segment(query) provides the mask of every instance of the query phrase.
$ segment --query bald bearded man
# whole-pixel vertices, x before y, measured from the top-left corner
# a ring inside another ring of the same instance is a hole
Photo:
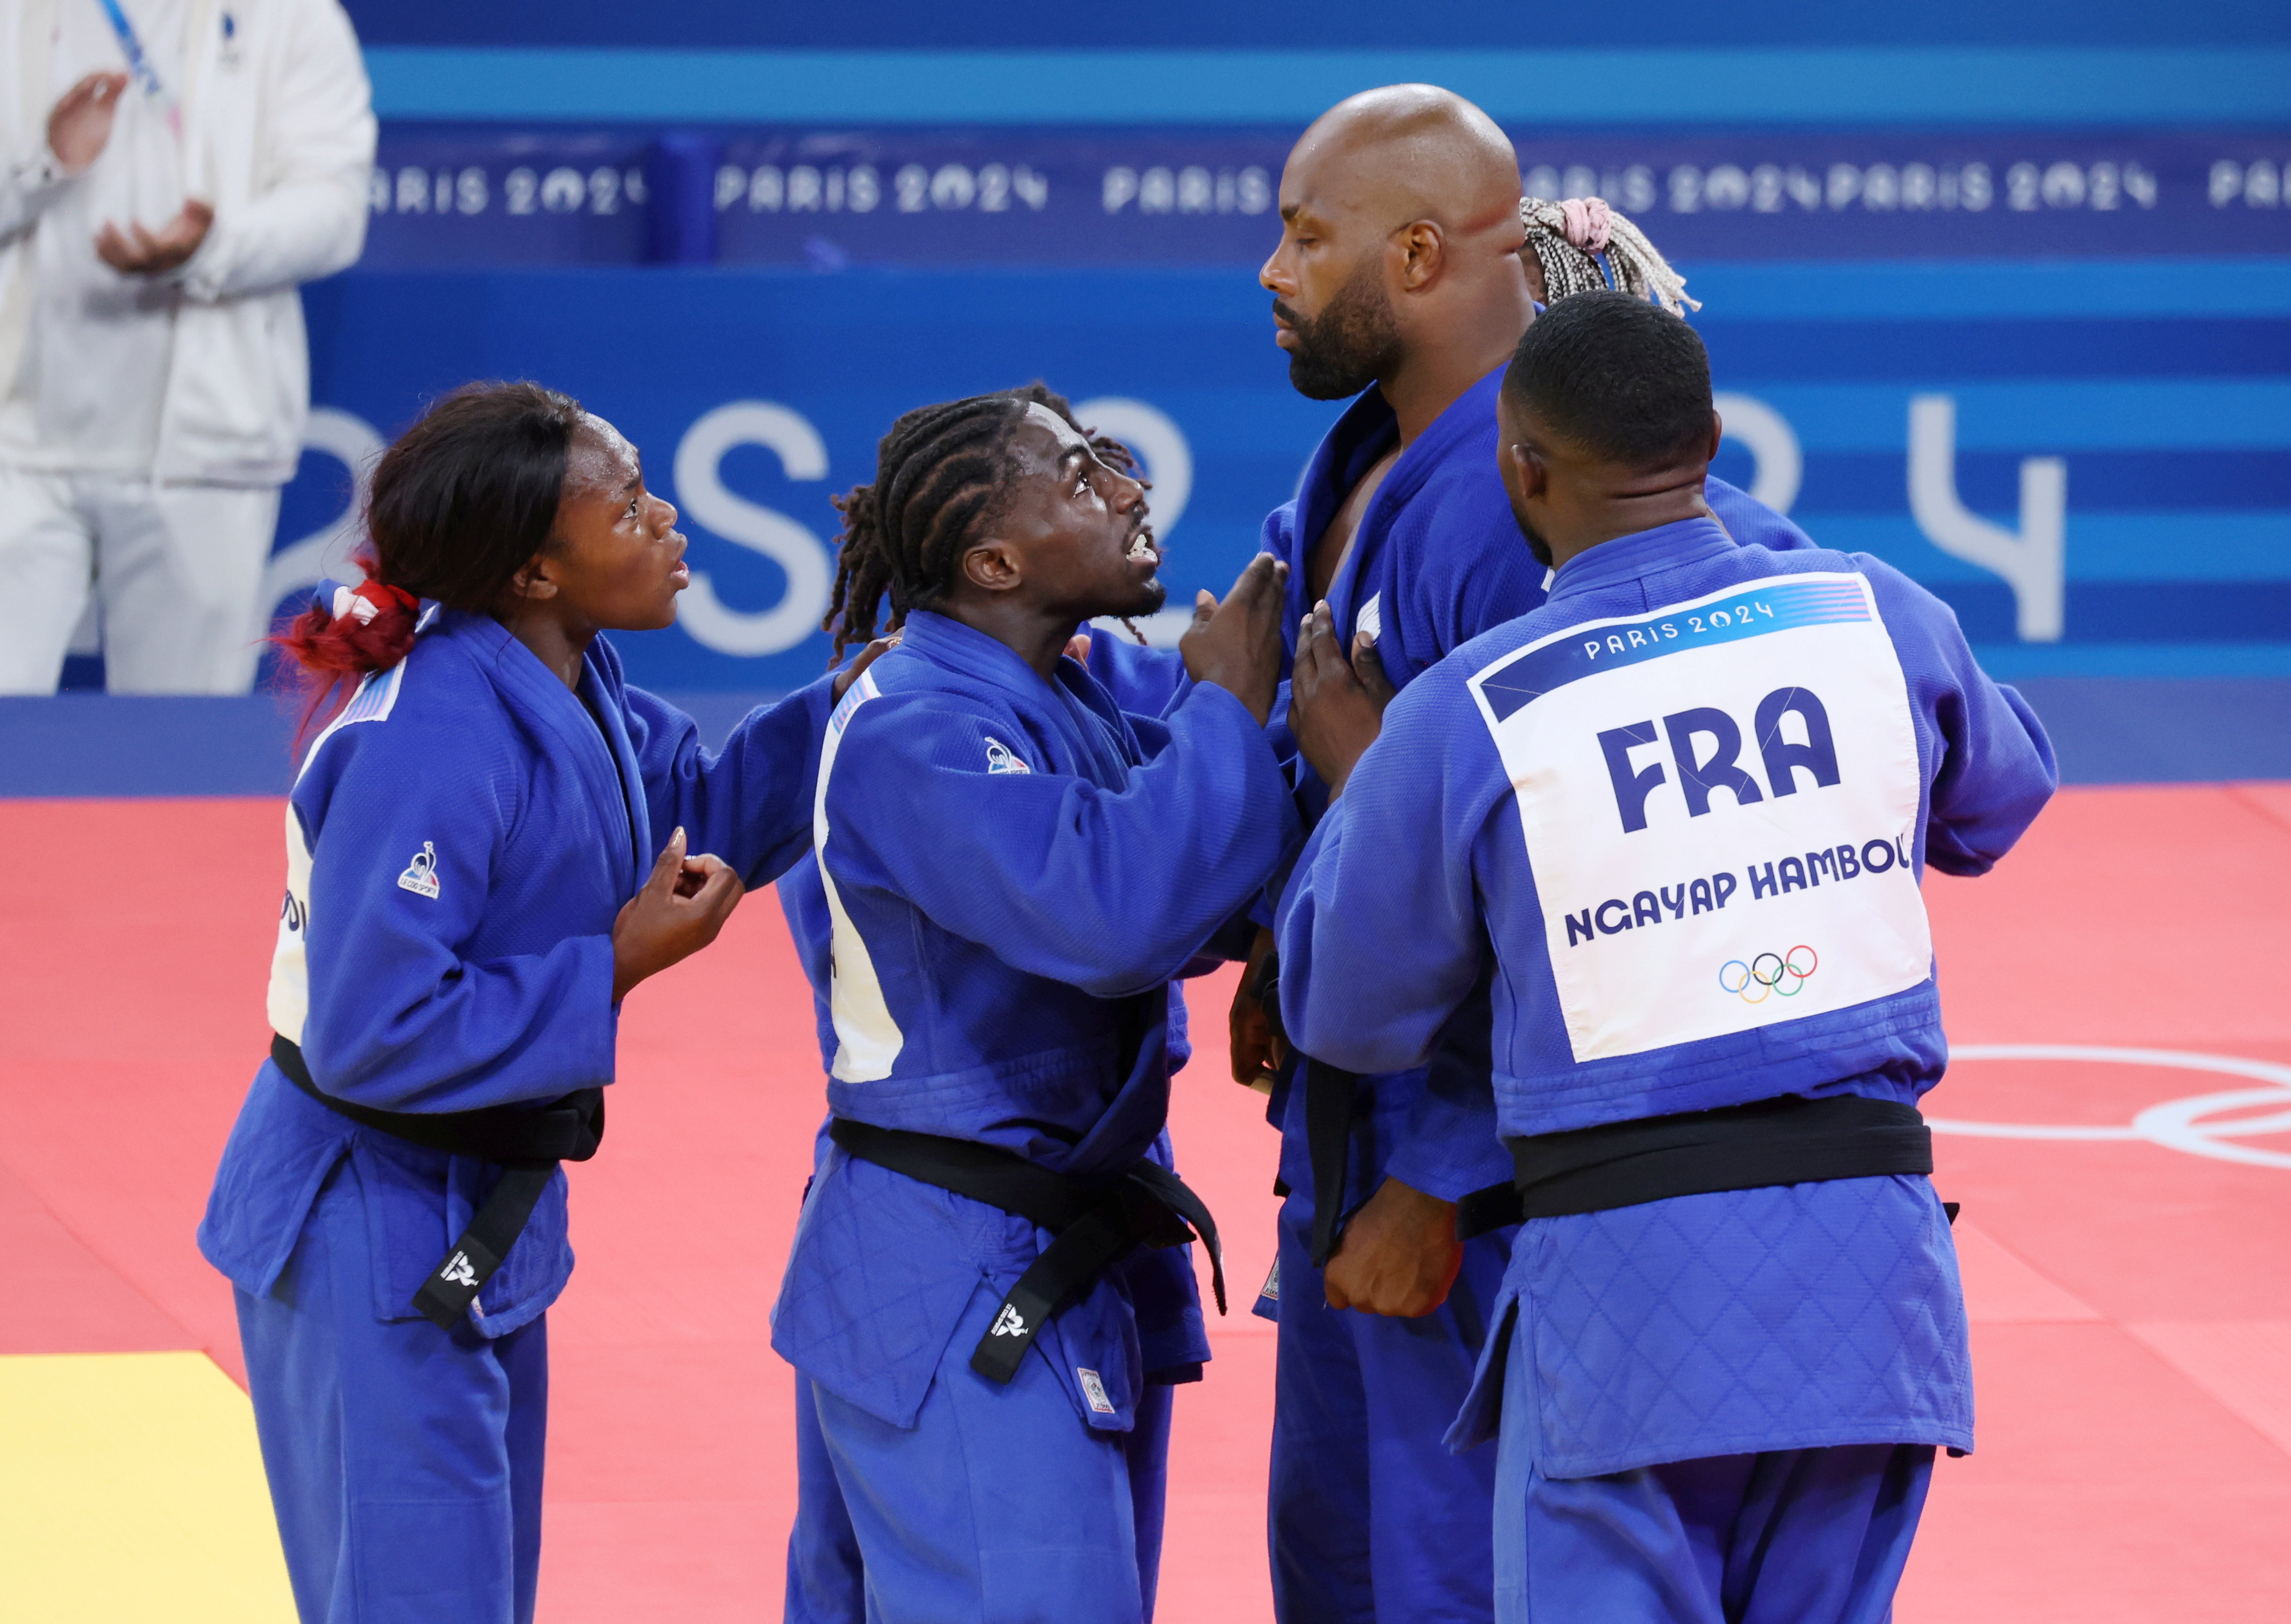
[[[1256,1309],[1280,1327],[1268,1532],[1277,1614],[1286,1624],[1486,1620],[1492,1613],[1491,1524],[1496,1451],[1449,1454],[1441,1441],[1466,1396],[1508,1258],[1510,1159],[1497,1134],[1488,1056],[1489,1008],[1483,985],[1447,1024],[1427,1069],[1363,1078],[1283,1053],[1259,998],[1271,940],[1263,935],[1232,1017],[1235,1079],[1271,1088],[1270,1120],[1282,1130],[1280,1253]],[[1293,149],[1281,182],[1282,242],[1260,272],[1295,388],[1313,399],[1356,398],[1316,451],[1296,498],[1266,521],[1264,548],[1289,564],[1289,646],[1306,612],[1323,600],[1368,693],[1349,718],[1356,737],[1314,754],[1355,758],[1377,728],[1379,700],[1474,637],[1542,605],[1547,573],[1520,542],[1499,474],[1495,411],[1502,369],[1537,310],[1523,265],[1520,178],[1512,144],[1479,108],[1434,85],[1395,85],[1355,95],[1317,119]],[[1737,540],[1783,551],[1812,545],[1789,521],[1714,479],[1705,497]],[[1328,786],[1284,737],[1307,820],[1326,809]],[[1316,704],[1314,728],[1343,727],[1342,706]]]

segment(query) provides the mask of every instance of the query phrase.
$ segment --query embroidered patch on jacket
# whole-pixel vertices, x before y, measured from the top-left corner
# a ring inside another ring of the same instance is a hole
[[[986,736],[985,739],[989,775],[1017,774],[1023,775],[1031,774],[1031,768],[1025,761],[1018,758],[1008,746],[991,736]]]
[[[400,888],[433,900],[439,896],[439,885],[435,876],[436,856],[433,842],[424,841],[422,850],[413,857],[406,870],[398,876],[397,883]]]
[[[1280,1298],[1280,1259],[1276,1257],[1260,1290],[1259,1297],[1277,1302]]]
[[[1099,1373],[1089,1368],[1075,1367],[1087,1402],[1093,1413],[1112,1414],[1116,1412],[1116,1408],[1108,1396]]]

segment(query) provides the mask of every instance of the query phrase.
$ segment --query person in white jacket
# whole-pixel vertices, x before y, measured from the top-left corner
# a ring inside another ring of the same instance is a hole
[[[100,598],[109,687],[125,693],[245,693],[252,686],[267,607],[258,601],[283,484],[295,472],[308,408],[309,361],[298,285],[348,267],[362,250],[376,130],[352,25],[335,0],[0,0],[0,693],[52,693],[92,591]]]

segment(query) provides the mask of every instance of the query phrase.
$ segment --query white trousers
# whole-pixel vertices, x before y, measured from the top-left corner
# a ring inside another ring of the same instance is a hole
[[[245,694],[253,683],[269,606],[257,602],[277,525],[278,488],[155,484],[148,478],[117,474],[44,473],[0,466],[0,694],[53,694],[68,648],[92,591],[100,596],[108,687],[114,694]]]

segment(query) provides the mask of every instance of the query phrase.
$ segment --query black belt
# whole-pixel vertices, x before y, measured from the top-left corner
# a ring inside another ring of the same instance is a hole
[[[1040,1328],[1104,1268],[1136,1247],[1181,1245],[1199,1235],[1211,1259],[1214,1294],[1221,1314],[1226,1301],[1216,1225],[1202,1201],[1169,1170],[1142,1160],[1112,1181],[1087,1181],[1044,1168],[1013,1152],[969,1140],[879,1127],[839,1117],[830,1126],[831,1138],[849,1154],[1027,1219],[1057,1237],[1033,1262],[1005,1297],[969,1361],[974,1371],[1000,1383],[1010,1382]]]
[[[1348,1161],[1358,1075],[1304,1056],[1302,1083],[1305,1089],[1306,1131],[1314,1202],[1310,1258],[1315,1266],[1324,1268],[1338,1241],[1348,1179]]]
[[[366,1106],[327,1095],[316,1085],[297,1044],[274,1033],[270,1056],[281,1073],[305,1094],[344,1118],[424,1147],[502,1164],[505,1170],[458,1241],[414,1298],[414,1306],[441,1329],[452,1329],[507,1256],[560,1161],[585,1161],[596,1153],[605,1127],[603,1089],[582,1089],[539,1107],[498,1106],[450,1113],[398,1113]]]
[[[1498,1216],[1505,1223],[1609,1210],[1685,1195],[1869,1177],[1933,1173],[1931,1132],[1916,1108],[1897,1102],[1840,1094],[1816,1098],[1790,1096],[1730,1107],[1625,1122],[1512,1140],[1516,1206],[1506,1216],[1490,1213],[1497,1191],[1478,1192],[1467,1202],[1483,1202],[1481,1217]]]

